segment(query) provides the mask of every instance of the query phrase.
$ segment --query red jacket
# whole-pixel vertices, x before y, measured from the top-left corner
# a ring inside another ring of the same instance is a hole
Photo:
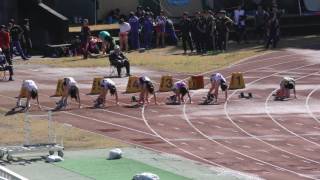
[[[0,48],[5,49],[9,49],[10,47],[10,34],[8,32],[4,32],[0,31]]]

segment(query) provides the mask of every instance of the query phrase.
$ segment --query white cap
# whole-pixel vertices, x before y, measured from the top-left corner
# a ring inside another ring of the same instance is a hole
[[[119,45],[115,45],[114,49],[116,50],[120,50],[120,46]]]
[[[0,52],[2,52],[2,48],[0,48]]]

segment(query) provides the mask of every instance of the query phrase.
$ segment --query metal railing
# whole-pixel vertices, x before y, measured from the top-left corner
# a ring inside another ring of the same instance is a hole
[[[2,166],[0,166],[0,180],[28,180],[28,179],[8,169]]]

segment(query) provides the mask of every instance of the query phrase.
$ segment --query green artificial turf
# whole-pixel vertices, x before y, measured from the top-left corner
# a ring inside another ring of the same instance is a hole
[[[124,158],[117,160],[107,160],[103,158],[93,158],[83,157],[85,158],[71,159],[66,158],[63,162],[56,164],[58,166],[76,173],[88,177],[98,180],[104,180],[108,179],[113,180],[131,180],[134,175],[140,173],[145,172],[149,172],[159,175],[160,179],[167,180],[187,180],[188,178],[180,176],[170,172],[154,167],[148,165],[134,160]]]

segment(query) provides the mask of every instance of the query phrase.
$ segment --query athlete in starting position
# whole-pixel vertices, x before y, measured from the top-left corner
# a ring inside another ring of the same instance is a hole
[[[152,94],[153,94],[154,98],[155,104],[157,104],[156,96],[153,83],[151,82],[150,78],[146,76],[143,76],[139,78],[139,86],[141,90],[139,100],[139,104],[143,104],[144,106],[145,102],[148,104],[149,104],[149,93]]]
[[[174,84],[172,88],[172,90],[175,94],[175,97],[177,101],[177,103],[181,104],[181,102],[185,102],[184,100],[184,96],[187,95],[188,95],[190,104],[191,102],[191,97],[189,91],[188,87],[187,89],[187,84],[183,81],[179,81],[175,83]]]
[[[293,90],[294,97],[296,98],[296,95],[295,82],[294,78],[290,77],[285,77],[281,80],[280,84],[280,88],[281,89],[277,90],[276,94],[276,98],[280,98],[282,99],[286,98],[290,98],[290,90]]]
[[[30,102],[31,99],[36,99],[39,109],[41,109],[41,107],[38,98],[38,88],[36,84],[33,80],[24,80],[22,84],[21,90],[19,95],[18,98],[17,104],[16,106],[17,108],[22,107],[21,102],[21,98],[24,98],[22,92],[26,92],[25,97],[26,95],[27,100],[26,103],[26,107],[25,105],[24,110],[28,110],[31,107]]]
[[[81,104],[80,100],[79,89],[76,81],[71,77],[66,77],[68,78],[64,78],[63,83],[63,92],[61,100],[57,103],[61,108],[64,107],[64,108],[66,107],[68,103],[67,102],[69,96],[70,96],[72,100],[74,98],[79,104],[79,108],[81,108]]]
[[[100,85],[102,89],[102,90],[99,96],[96,101],[96,105],[94,106],[98,107],[99,105],[103,105],[104,107],[106,99],[106,94],[107,96],[108,91],[110,91],[111,96],[115,96],[117,106],[119,104],[118,101],[118,97],[117,90],[115,84],[111,79],[107,78],[100,80]]]
[[[208,93],[208,97],[211,97],[212,93],[214,90],[213,95],[215,99],[215,103],[216,103],[218,99],[219,87],[221,87],[221,90],[225,92],[225,101],[227,101],[228,95],[227,91],[228,87],[226,83],[226,79],[224,78],[222,74],[218,73],[216,73],[212,75],[210,79],[211,83],[211,88],[210,88]]]

